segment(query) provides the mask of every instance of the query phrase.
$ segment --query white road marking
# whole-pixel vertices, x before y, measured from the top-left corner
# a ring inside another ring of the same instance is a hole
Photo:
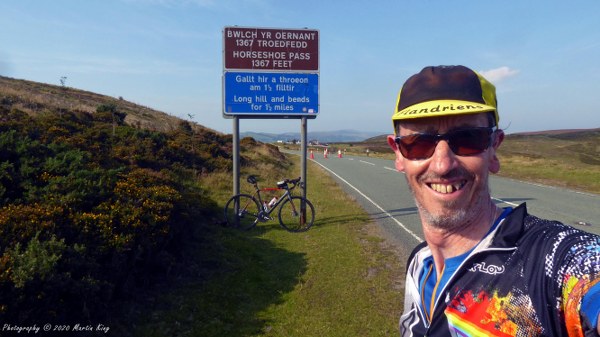
[[[388,217],[394,221],[397,225],[403,229],[414,238],[419,242],[425,241],[417,235],[396,219],[388,212],[363,193],[358,189],[343,178],[328,168],[318,162],[314,160],[312,161],[316,163],[329,172],[334,175],[345,183],[357,192],[363,197],[384,213]]]
[[[508,204],[512,206],[519,206],[519,204],[517,204],[510,202],[497,198],[491,197],[493,200],[496,200],[500,202]]]

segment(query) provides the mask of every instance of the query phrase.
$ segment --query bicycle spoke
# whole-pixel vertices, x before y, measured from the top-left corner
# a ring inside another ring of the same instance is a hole
[[[241,194],[233,197],[226,203],[225,210],[225,216],[228,226],[234,227],[246,230],[255,226],[258,222],[260,211],[260,204],[250,195]]]
[[[299,232],[308,230],[313,225],[314,217],[314,206],[307,200],[298,196],[294,196],[284,202],[283,202],[279,210],[279,221],[281,226],[285,229],[292,232]],[[301,207],[303,202],[306,207]]]

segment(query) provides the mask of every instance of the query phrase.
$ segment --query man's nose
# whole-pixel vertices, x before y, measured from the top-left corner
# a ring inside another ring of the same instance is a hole
[[[453,169],[456,162],[456,156],[451,149],[448,143],[444,140],[440,140],[436,146],[435,150],[431,158],[430,169],[436,173],[441,176]]]

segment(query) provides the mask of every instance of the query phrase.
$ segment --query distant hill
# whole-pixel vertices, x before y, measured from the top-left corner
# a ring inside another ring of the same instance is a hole
[[[570,134],[579,135],[584,135],[590,133],[596,133],[600,132],[600,128],[596,128],[594,129],[570,129],[550,130],[542,131],[522,132],[511,134],[509,136],[530,136],[535,135],[550,136]]]
[[[550,130],[543,131],[521,132],[508,134],[506,135],[507,139],[514,139],[528,137],[547,137],[559,139],[579,138],[596,137],[600,134],[600,128],[594,128],[590,129],[572,129]],[[379,143],[386,144],[387,134],[380,134],[369,138],[365,139],[361,142],[366,143],[372,143],[377,144]]]
[[[530,156],[535,152],[546,152],[543,156],[552,157],[566,150],[572,153],[579,153],[579,160],[596,165],[600,163],[596,158],[600,157],[600,146],[598,146],[600,139],[600,128],[592,129],[569,129],[514,133],[506,135],[504,143],[500,149],[500,153],[505,154],[523,153],[527,148]],[[357,148],[368,148],[372,151],[383,153],[392,153],[387,143],[387,134],[381,134],[376,136],[359,141],[349,141],[348,144]],[[542,150],[546,144],[550,143],[556,141],[551,149]]]
[[[313,140],[317,140],[322,143],[345,142],[359,142],[374,136],[382,134],[379,132],[374,132],[351,130],[339,130],[335,131],[318,131],[314,132],[308,131],[307,137],[308,141]],[[279,141],[283,141],[300,140],[301,136],[299,132],[293,132],[276,134],[272,133],[242,132],[239,137],[251,137],[258,141],[266,143],[273,143]]]
[[[116,106],[119,111],[126,113],[125,123],[145,129],[166,132],[175,130],[183,120],[179,118],[151,108],[125,100],[121,97],[116,98],[74,88],[0,76],[0,105],[7,109],[16,108],[30,115],[35,115],[47,112],[56,113],[67,110],[94,113],[98,106],[112,104]],[[191,126],[199,131],[210,131],[220,134],[221,133],[190,121]]]

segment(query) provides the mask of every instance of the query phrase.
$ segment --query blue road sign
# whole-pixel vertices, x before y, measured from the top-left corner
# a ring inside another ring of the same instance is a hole
[[[258,72],[225,72],[223,77],[224,97],[224,116],[258,116],[269,117],[304,116],[317,117],[319,106],[318,74],[310,73],[280,73]]]

